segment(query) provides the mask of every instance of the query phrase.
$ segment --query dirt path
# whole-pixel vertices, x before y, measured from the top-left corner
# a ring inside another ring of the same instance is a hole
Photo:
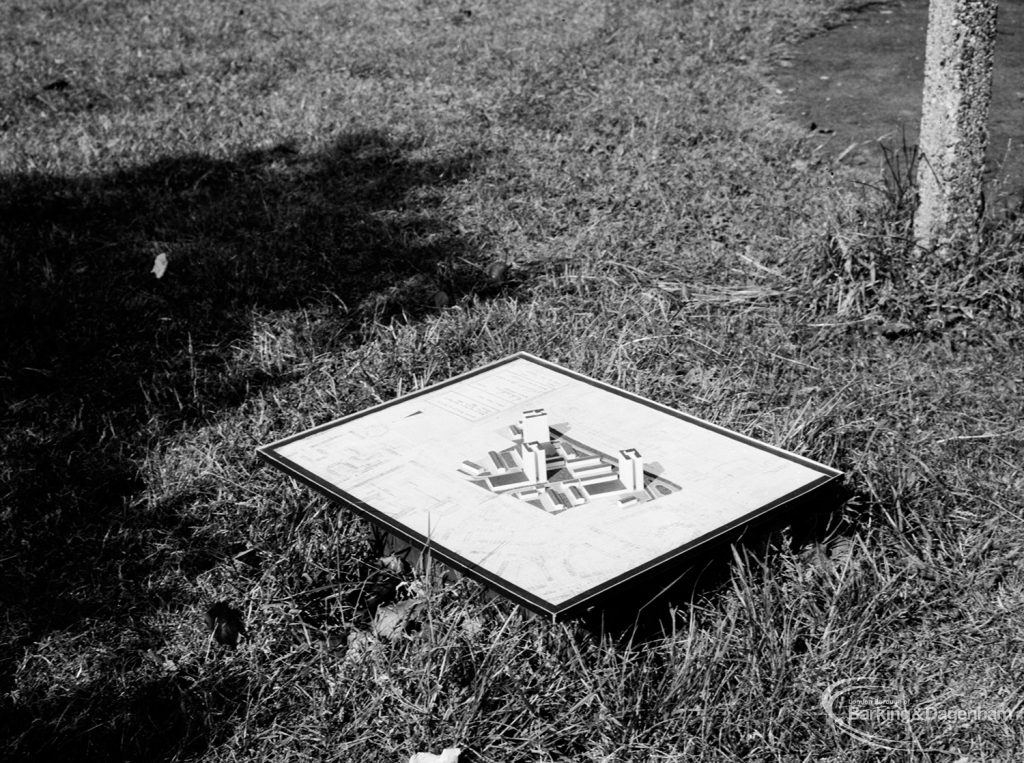
[[[873,169],[882,161],[878,141],[899,148],[904,132],[908,146],[918,143],[928,0],[896,0],[867,6],[844,25],[802,42],[772,74],[772,79],[785,100],[784,113],[813,132],[815,148],[850,165]],[[988,155],[989,203],[1013,204],[1024,197],[1024,0],[1000,0]]]

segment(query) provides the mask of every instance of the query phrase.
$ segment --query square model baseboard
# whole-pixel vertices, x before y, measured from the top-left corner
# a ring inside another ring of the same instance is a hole
[[[519,353],[460,376],[259,448],[264,459],[380,526],[532,610],[555,617],[571,615],[618,588],[677,564],[708,543],[818,490],[842,474],[832,468],[728,430],[529,355]]]

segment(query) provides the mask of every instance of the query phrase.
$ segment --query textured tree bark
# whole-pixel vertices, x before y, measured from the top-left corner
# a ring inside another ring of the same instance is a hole
[[[919,203],[914,222],[915,239],[924,248],[940,248],[955,244],[968,244],[976,240],[981,210],[983,165],[988,136],[988,114],[991,97],[993,55],[996,32],[997,0],[931,0],[929,9],[918,173]]]

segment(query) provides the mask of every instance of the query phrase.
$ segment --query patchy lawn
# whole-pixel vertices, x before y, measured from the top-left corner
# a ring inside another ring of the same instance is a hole
[[[913,190],[907,155],[894,155],[869,186],[816,156],[812,136],[781,118],[765,73],[794,41],[840,19],[839,0],[629,0],[463,3],[441,0],[74,3],[25,0],[0,7],[0,443],[0,755],[6,759],[405,761],[412,752],[458,745],[466,761],[1018,759],[1024,750],[1020,721],[1024,584],[1021,571],[1022,309],[1024,222],[1006,211],[987,219],[978,253],[954,252],[942,261],[909,245]],[[522,349],[846,471],[843,505],[736,546],[642,609],[561,625],[530,618],[471,583],[431,571],[402,582],[428,599],[419,630],[390,640],[369,631],[376,600],[398,594],[367,525],[257,462],[255,446],[422,386]],[[898,730],[890,752],[838,731],[821,708],[822,691],[846,678],[866,678],[909,706],[981,711],[962,724],[932,715]],[[221,600],[239,609],[246,631],[235,649],[214,640],[203,614]]]

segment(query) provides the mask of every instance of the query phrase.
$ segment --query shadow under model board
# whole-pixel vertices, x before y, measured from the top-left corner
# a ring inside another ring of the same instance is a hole
[[[717,539],[809,495],[841,476],[837,470],[709,423],[525,353],[519,353],[457,377],[259,448],[258,453],[272,464],[439,559],[536,612],[556,617],[577,613],[626,584],[661,571]]]

